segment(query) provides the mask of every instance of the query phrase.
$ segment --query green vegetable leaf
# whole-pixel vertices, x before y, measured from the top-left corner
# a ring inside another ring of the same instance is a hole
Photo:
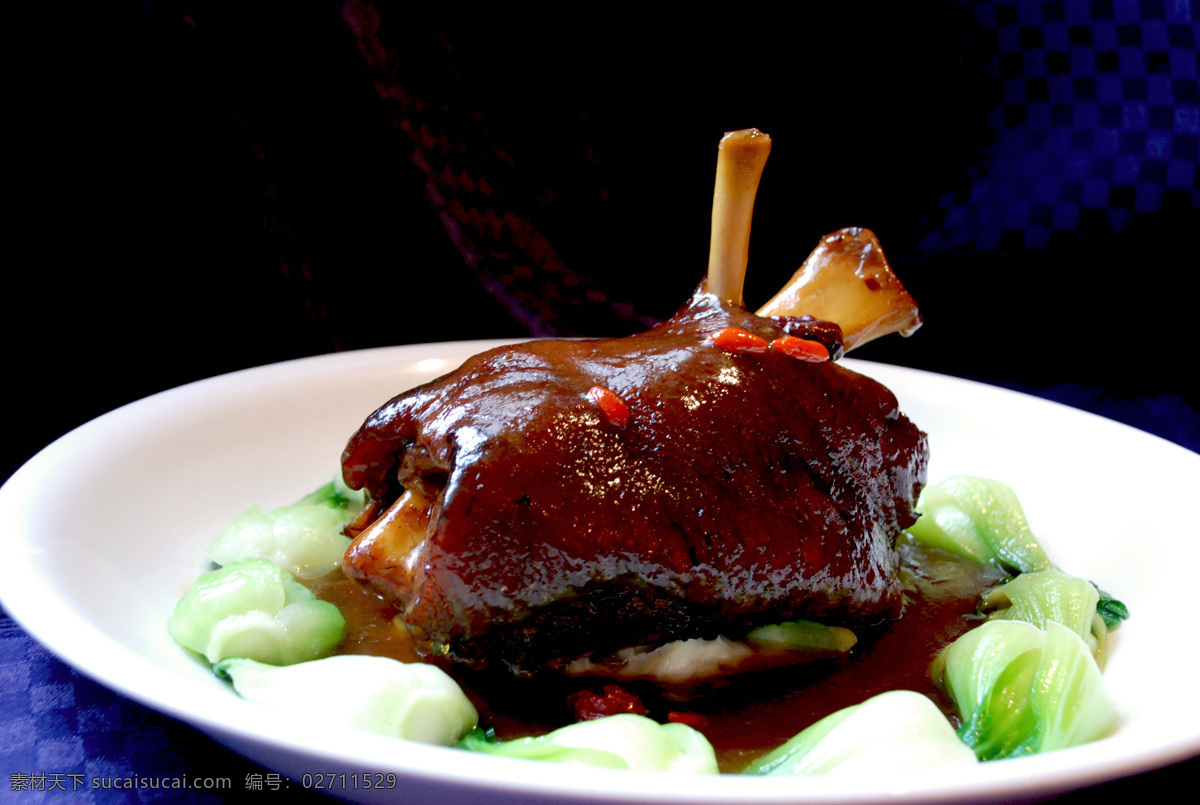
[[[917,508],[922,515],[908,531],[919,541],[973,560],[993,564],[1013,574],[1049,569],[1052,564],[1030,529],[1023,509],[1014,491],[1006,485],[997,481],[959,475],[925,488],[918,501]]]
[[[366,494],[364,490],[353,490],[346,486],[342,474],[338,471],[330,483],[310,493],[300,500],[298,504],[305,505],[316,504],[342,509],[347,512],[346,522],[352,520],[364,507]]]
[[[1089,637],[1100,596],[1094,585],[1083,579],[1071,576],[1055,569],[1025,573],[996,588],[988,598],[988,604],[1000,602],[1008,604],[992,614],[993,618],[1024,621],[1043,629],[1048,622],[1055,622],[1067,627],[1085,640]]]
[[[461,748],[489,754],[547,762],[579,764],[607,768],[706,774],[715,774],[718,770],[714,750],[706,738],[693,728],[677,723],[660,724],[646,717],[632,714],[618,714],[566,726],[542,736],[506,741],[493,741],[481,730],[472,731],[458,744]]]
[[[836,712],[817,722],[743,770],[745,774],[775,776],[876,774],[911,769],[975,764],[976,756],[959,738],[943,714],[926,696],[910,691],[891,691]]]
[[[177,605],[167,625],[171,636],[180,645],[202,654],[212,663],[231,657],[245,657],[276,665],[285,665],[318,658],[331,652],[345,635],[345,621],[334,605],[318,599],[289,574],[267,559],[255,558],[238,561],[199,577]]]
[[[1102,590],[1098,590],[1099,598],[1097,605],[1097,611],[1102,618],[1108,629],[1115,629],[1125,620],[1129,618],[1129,609],[1123,602],[1115,599]]]
[[[843,627],[832,627],[811,621],[803,620],[785,622],[758,627],[747,634],[746,642],[756,645],[803,651],[821,651],[844,652],[849,651],[857,642],[857,637],[852,631]]]
[[[477,723],[478,713],[460,687],[441,668],[421,663],[406,664],[390,658],[361,655],[343,655],[282,667],[239,658],[224,660],[213,668],[219,675],[231,681],[237,693],[248,700],[310,714],[316,724],[345,725],[363,731],[431,744],[450,746]]]
[[[1061,624],[1049,620],[1043,629],[1020,620],[1004,620],[987,622],[959,638],[943,652],[941,681],[956,705],[963,723],[959,736],[983,760],[1018,756],[1082,744],[1104,736],[1115,725],[1115,708],[1106,691],[1099,668],[1080,636]]]
[[[990,619],[1023,621],[1044,629],[1048,622],[1058,623],[1074,632],[1083,640],[1102,669],[1105,664],[1108,627],[1098,609],[1101,594],[1092,582],[1052,569],[1023,574],[992,590],[985,599],[985,608],[995,609],[989,615]]]
[[[243,559],[258,557],[267,558],[299,578],[316,578],[339,567],[350,539],[343,534],[344,528],[358,515],[363,505],[363,493],[350,490],[340,483],[340,478],[293,503],[266,513],[258,507],[253,507],[235,519],[210,547],[209,558],[219,566]]]

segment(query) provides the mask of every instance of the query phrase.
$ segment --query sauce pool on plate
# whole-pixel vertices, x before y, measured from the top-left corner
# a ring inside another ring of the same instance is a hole
[[[930,677],[929,666],[940,650],[981,621],[977,611],[982,594],[1005,578],[1001,571],[902,538],[898,547],[902,558],[905,593],[904,615],[873,633],[860,635],[860,642],[843,657],[738,675],[684,694],[629,682],[620,682],[659,720],[679,720],[697,728],[713,743],[722,772],[734,772],[827,715],[888,690],[907,689],[928,695],[956,723],[952,704]],[[509,739],[544,733],[575,720],[567,702],[572,693],[585,689],[598,690],[612,681],[561,677],[515,678],[502,671],[475,672],[444,666],[475,702],[484,725],[494,729],[499,739]],[[347,634],[337,653],[382,655],[406,662],[425,662],[398,618],[398,609],[337,571],[308,583],[317,596],[338,606],[347,620]]]

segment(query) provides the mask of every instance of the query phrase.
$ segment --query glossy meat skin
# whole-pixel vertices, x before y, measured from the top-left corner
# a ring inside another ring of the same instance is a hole
[[[400,606],[422,652],[483,667],[499,663],[521,672],[631,645],[719,634],[738,637],[755,625],[800,618],[859,627],[897,616],[902,602],[894,537],[916,519],[912,509],[926,476],[927,437],[901,413],[890,390],[831,361],[808,363],[772,349],[762,354],[731,353],[716,346],[707,335],[723,327],[739,327],[771,341],[789,332],[825,342],[840,354],[837,327],[826,323],[759,318],[698,291],[674,318],[644,333],[623,339],[535,342],[478,354],[451,374],[399,396],[375,412],[351,439],[343,456],[344,478],[386,507],[409,485],[436,497],[427,530],[408,563],[351,545],[344,569]],[[597,385],[622,398],[631,415],[624,428],[610,420],[588,394]]]

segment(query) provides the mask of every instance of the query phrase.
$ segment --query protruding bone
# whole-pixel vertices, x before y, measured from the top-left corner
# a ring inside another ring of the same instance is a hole
[[[742,306],[744,281],[748,259],[749,240],[754,201],[771,144],[770,137],[756,128],[726,133],[720,142],[712,214],[712,226],[706,290],[728,304]]]
[[[808,315],[840,325],[847,351],[878,337],[895,332],[910,336],[923,323],[916,304],[893,272],[874,233],[865,228],[846,228],[825,236],[785,286],[756,313],[761,316],[793,316]]]
[[[406,600],[413,594],[424,571],[420,563],[430,521],[433,515],[436,496],[422,484],[411,484],[404,492],[382,515],[357,535],[347,548],[344,559],[343,568],[350,577],[382,587]]]

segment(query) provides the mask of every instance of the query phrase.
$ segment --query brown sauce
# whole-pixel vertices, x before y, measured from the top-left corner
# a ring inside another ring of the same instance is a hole
[[[701,730],[713,744],[722,772],[734,772],[828,714],[889,690],[907,689],[928,695],[953,720],[952,705],[930,677],[929,666],[940,650],[980,621],[976,611],[981,594],[1004,578],[1001,571],[903,540],[900,545],[906,587],[904,615],[874,635],[860,635],[860,643],[844,657],[744,675],[681,700],[651,688],[622,683],[640,696],[654,718],[683,720]],[[482,674],[446,667],[477,705],[483,723],[503,739],[541,734],[571,721],[565,698],[573,691],[585,687],[599,688],[600,680],[516,679],[501,673]],[[318,596],[338,606],[347,620],[347,635],[338,652],[345,654],[377,654],[408,662],[421,661],[406,630],[395,619],[397,610],[338,571],[309,584]]]

